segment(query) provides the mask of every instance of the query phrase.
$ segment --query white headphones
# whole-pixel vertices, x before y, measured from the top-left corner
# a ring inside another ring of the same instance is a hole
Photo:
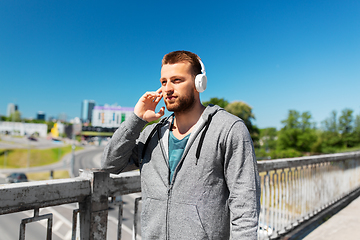
[[[207,78],[205,68],[203,62],[199,59],[198,59],[201,66],[201,74],[196,75],[195,80],[195,85],[196,89],[199,93],[204,91],[206,89],[207,85]]]

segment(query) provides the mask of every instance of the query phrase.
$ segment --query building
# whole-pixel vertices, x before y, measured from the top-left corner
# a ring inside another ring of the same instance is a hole
[[[125,121],[134,110],[134,108],[127,107],[113,106],[105,105],[103,106],[95,106],[93,110],[92,121],[92,126],[96,127],[100,127],[109,128],[119,127],[122,122]]]
[[[17,135],[22,136],[29,136],[34,134],[39,136],[42,137],[46,137],[47,135],[47,125],[45,124],[31,123],[11,122],[0,122],[0,133],[5,134]]]
[[[91,100],[83,100],[81,108],[81,113],[80,118],[83,123],[90,123],[92,122],[93,110],[95,106],[95,101]]]
[[[18,105],[11,103],[9,103],[7,109],[7,117],[8,117],[12,116],[10,115],[16,112],[14,111],[18,111]]]
[[[37,114],[37,118],[35,119],[40,120],[44,120],[45,122],[45,113],[41,111],[40,110]]]

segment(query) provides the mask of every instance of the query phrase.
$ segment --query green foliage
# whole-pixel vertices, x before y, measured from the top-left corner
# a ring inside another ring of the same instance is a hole
[[[349,109],[343,109],[342,114],[339,118],[339,129],[344,147],[349,148],[349,147],[353,147],[357,144],[357,139],[356,132],[353,131],[353,125],[354,119],[352,113],[353,115],[353,110]]]
[[[282,121],[284,127],[280,131],[278,137],[278,150],[283,150],[292,149],[299,152],[310,152],[313,145],[317,141],[317,137],[316,130],[313,126],[314,124],[310,122],[311,116],[310,112],[305,112],[301,114],[295,110],[289,110],[288,118]]]
[[[354,117],[352,109],[343,109],[339,117],[336,111],[332,111],[329,117],[323,121],[321,129],[316,129],[315,124],[311,122],[311,114],[308,112],[300,113],[295,110],[290,110],[286,119],[282,121],[283,125],[282,129],[278,131],[274,128],[270,128],[260,129],[260,144],[255,150],[258,159],[274,159],[287,157],[296,157],[306,155],[343,152],[348,151],[356,151],[360,149],[360,114]]]
[[[46,122],[47,126],[47,132],[50,133],[52,128],[53,128],[53,127],[55,123],[51,121],[47,121],[49,122]]]
[[[11,113],[11,116],[10,114],[9,120],[15,122],[21,122],[21,113],[18,111],[14,111],[16,112]]]
[[[345,109],[342,111],[342,115],[339,118],[339,130],[343,136],[344,135],[351,133],[352,129],[353,115],[352,117],[353,112],[354,111],[349,109]]]
[[[271,151],[270,153],[270,157],[273,159],[286,158],[290,158],[303,156],[303,154],[301,152],[291,148],[289,149],[279,150]]]
[[[206,101],[202,103],[204,106],[208,106],[210,104],[217,105],[223,108],[225,108],[229,103],[228,101],[223,98],[220,99],[215,97],[216,98],[211,98],[210,101]]]
[[[267,128],[263,129],[260,129],[260,145],[264,146],[265,151],[268,152],[276,149],[277,141],[277,132],[276,128]]]
[[[347,109],[342,110],[341,116],[338,119],[336,111],[332,112],[331,116],[322,122],[323,128],[323,133],[321,134],[322,142],[322,152],[328,153],[335,152],[339,149],[351,148],[360,144],[360,116],[353,117],[353,110],[345,108]]]
[[[24,119],[22,120],[26,123],[46,123],[46,121],[44,120],[30,119]]]
[[[243,120],[246,126],[249,131],[255,147],[258,147],[259,143],[259,135],[260,131],[258,127],[254,125],[253,126],[252,121],[256,119],[255,118],[254,114],[252,113],[252,109],[249,105],[244,102],[238,101],[236,101],[229,104],[225,107],[225,110],[234,115],[237,116]]]
[[[238,101],[236,101],[229,104],[225,107],[225,110],[240,118],[244,121],[250,132],[252,132],[253,128],[252,122],[255,118],[254,114],[252,113],[252,109],[249,105],[244,102]]]
[[[354,132],[360,135],[360,115],[357,115],[354,122]]]

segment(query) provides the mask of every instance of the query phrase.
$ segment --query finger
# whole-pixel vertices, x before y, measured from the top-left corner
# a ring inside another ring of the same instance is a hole
[[[157,93],[153,92],[148,92],[143,95],[143,99],[146,100],[154,101],[159,95]]]
[[[147,92],[145,95],[146,98],[150,98],[155,97],[158,95],[156,92]]]
[[[162,97],[164,96],[160,95],[153,101],[157,103],[162,99]]]
[[[158,113],[155,114],[157,118],[159,118],[163,116],[164,115],[165,107],[161,107],[161,108]]]
[[[159,97],[162,97],[162,88],[161,87],[155,92],[159,95],[161,96]],[[161,99],[162,98],[160,98],[160,99]]]

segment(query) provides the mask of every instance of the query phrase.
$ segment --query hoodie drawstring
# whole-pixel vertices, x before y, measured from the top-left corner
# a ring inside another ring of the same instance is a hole
[[[149,135],[144,145],[142,152],[140,161],[140,165],[142,164],[144,156],[145,156],[145,151],[151,139],[155,133],[155,132],[159,132],[160,128],[164,125],[165,125],[169,118],[174,116],[174,114],[171,114],[171,115],[165,118],[161,119],[153,129]]]
[[[210,123],[212,119],[212,115],[209,115],[208,118],[208,122],[207,120],[206,125],[204,131],[203,131],[200,139],[199,144],[197,148],[196,155],[196,165],[197,165],[201,150],[205,136],[206,133],[209,127]]]

